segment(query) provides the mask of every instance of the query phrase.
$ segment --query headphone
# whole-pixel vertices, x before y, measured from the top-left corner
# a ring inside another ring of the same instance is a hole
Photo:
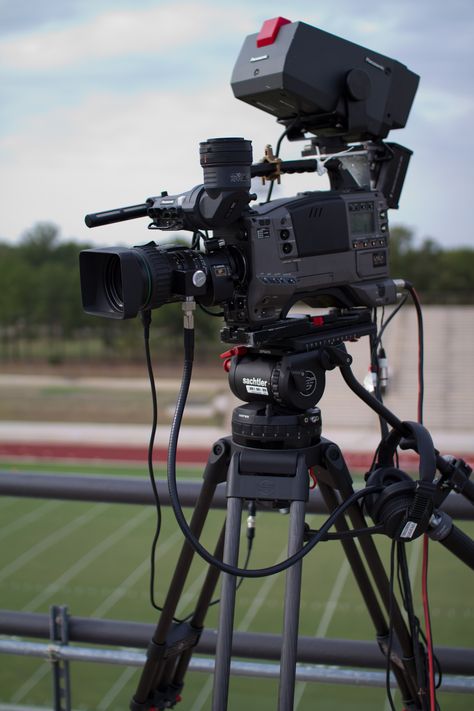
[[[382,532],[391,538],[400,541],[414,540],[427,530],[434,507],[434,496],[437,488],[434,480],[436,472],[436,453],[430,433],[421,424],[413,422],[402,422],[404,434],[399,430],[393,430],[381,441],[378,451],[378,460],[374,470],[366,476],[366,486],[380,486],[382,492],[368,495],[364,501],[364,508],[375,524],[383,526]],[[414,480],[402,470],[393,466],[393,459],[398,445],[403,449],[413,449],[419,454],[419,480]]]

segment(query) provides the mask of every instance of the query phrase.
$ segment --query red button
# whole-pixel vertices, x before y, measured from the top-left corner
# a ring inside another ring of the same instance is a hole
[[[318,317],[312,317],[312,319],[311,320],[313,325],[317,327],[325,325],[324,324],[324,317],[320,316],[316,316]]]
[[[261,47],[273,44],[277,37],[281,27],[286,24],[291,24],[291,21],[282,17],[278,17],[265,21],[257,37],[257,47]]]

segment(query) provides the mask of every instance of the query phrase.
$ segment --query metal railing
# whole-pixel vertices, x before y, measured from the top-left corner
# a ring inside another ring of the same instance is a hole
[[[139,623],[69,616],[65,607],[52,606],[50,615],[0,610],[0,634],[16,638],[0,640],[0,653],[37,657],[49,660],[52,666],[55,711],[70,711],[69,661],[88,661],[141,667],[145,660],[145,652],[155,626]],[[34,473],[14,473],[0,472],[0,495],[19,497],[151,505],[155,503],[148,479],[105,476],[87,476]],[[298,643],[298,666],[296,676],[297,680],[384,687],[386,659],[375,642],[306,637],[300,636]],[[277,635],[234,632],[232,655],[250,661],[234,661],[231,666],[231,673],[238,675],[278,678],[281,637]],[[436,647],[436,653],[443,671],[443,691],[474,693],[474,650],[465,648]],[[213,672],[216,634],[214,630],[204,630],[196,648],[196,653],[191,662],[190,671]],[[474,518],[473,506],[455,494],[448,496],[443,508],[450,516],[466,520]],[[194,507],[201,483],[188,481],[180,484],[180,497],[183,506]],[[307,506],[310,513],[324,513],[326,509],[320,496],[316,494]],[[213,503],[214,508],[226,509],[225,488],[219,485]],[[169,495],[164,482],[158,482],[158,488],[162,504],[169,505]],[[17,636],[46,640],[41,643],[18,640]],[[104,650],[89,645],[108,645],[122,648]]]

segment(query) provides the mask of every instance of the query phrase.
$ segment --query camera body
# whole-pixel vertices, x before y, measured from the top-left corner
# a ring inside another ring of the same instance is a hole
[[[303,301],[311,306],[372,307],[395,302],[396,296],[393,282],[389,279],[387,206],[383,195],[377,192],[348,193],[329,191],[300,194],[293,198],[277,200],[252,208],[235,226],[214,231],[214,236],[241,252],[246,265],[245,278],[237,284],[232,298],[223,304],[226,324],[255,329],[286,317],[288,310],[297,301]]]
[[[151,197],[143,204],[86,216],[86,224],[90,227],[138,217],[149,217],[151,228],[168,231],[189,230],[196,236],[192,248],[159,246],[152,242],[132,249],[116,248],[83,251],[80,256],[82,300],[86,313],[119,319],[135,317],[139,312],[193,296],[203,306],[220,305],[224,315],[223,341],[252,343],[259,339],[254,334],[285,321],[292,304],[300,300],[312,307],[336,306],[343,310],[368,309],[397,302],[396,286],[389,273],[388,208],[397,207],[411,152],[399,145],[381,141],[391,129],[405,126],[419,78],[400,63],[300,22],[280,21],[269,33],[248,36],[234,68],[232,87],[237,97],[275,115],[291,141],[305,137],[306,132],[316,135],[303,155],[317,155],[315,159],[283,162],[274,156],[253,165],[251,142],[242,138],[212,138],[200,144],[200,159],[204,178],[203,183],[182,194]],[[307,192],[257,205],[251,191],[251,177],[278,178],[283,173],[320,171],[323,152],[332,190]],[[203,250],[195,248],[202,239]]]
[[[179,246],[161,247],[152,243],[131,249],[85,250],[80,257],[83,304],[88,313],[115,318],[133,318],[143,309],[152,308],[190,296],[206,306],[222,305],[230,341],[232,329],[253,331],[283,319],[295,301],[303,301],[311,306],[372,307],[395,303],[397,290],[389,277],[388,254],[388,225],[386,200],[381,192],[360,190],[347,192],[335,191],[309,192],[244,209],[239,219],[224,227],[214,228],[213,237],[204,241],[204,252]],[[160,229],[174,229],[192,225],[204,229],[209,225],[200,215],[198,202],[186,212],[183,207],[193,194],[203,196],[202,186],[198,186],[184,195],[164,196],[150,200],[149,214]]]

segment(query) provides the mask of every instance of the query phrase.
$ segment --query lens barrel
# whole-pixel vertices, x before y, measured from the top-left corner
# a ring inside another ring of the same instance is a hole
[[[208,194],[212,196],[224,190],[234,190],[239,188],[250,190],[251,180],[252,150],[251,141],[236,137],[228,138],[212,138],[200,143],[200,163],[203,169],[204,179],[204,186]]]

